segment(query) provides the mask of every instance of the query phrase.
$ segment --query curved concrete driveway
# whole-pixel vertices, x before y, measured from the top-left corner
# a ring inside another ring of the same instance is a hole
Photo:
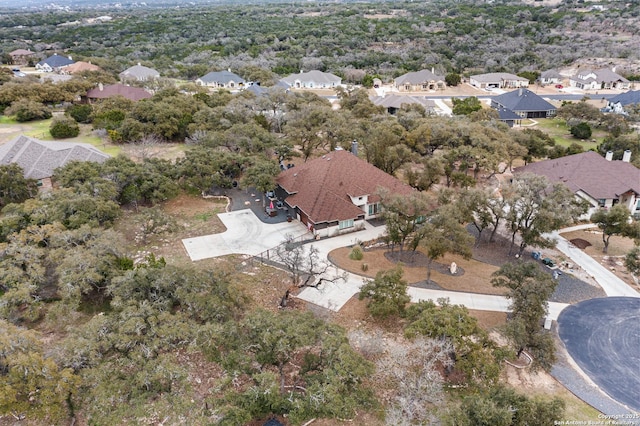
[[[603,390],[614,399],[640,413],[640,298],[608,297],[583,301],[564,310],[558,320],[558,332],[568,352],[584,372]]]
[[[298,221],[286,222],[275,224],[266,224],[259,220],[250,208],[226,213],[217,214],[227,229],[224,233],[185,239],[182,242],[188,254],[193,261],[233,254],[255,255],[281,244],[286,238],[289,233],[295,237],[308,233],[306,227]]]

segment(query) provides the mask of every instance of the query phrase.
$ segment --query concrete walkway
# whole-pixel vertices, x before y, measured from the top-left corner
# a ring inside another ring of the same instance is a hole
[[[559,234],[577,230],[588,229],[596,226],[590,224],[588,225],[582,225],[563,229],[553,233],[552,236],[556,239],[557,243],[556,248],[578,265],[594,278],[608,296],[640,297],[640,294],[602,265],[579,248],[575,247]]]

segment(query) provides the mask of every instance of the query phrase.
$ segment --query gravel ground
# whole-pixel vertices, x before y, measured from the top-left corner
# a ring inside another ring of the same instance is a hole
[[[571,365],[564,345],[557,335],[557,327],[554,327],[556,334],[557,360],[551,371],[551,375],[554,377],[576,396],[605,415],[614,416],[620,416],[617,420],[611,419],[612,422],[617,421],[616,425],[640,425],[640,419],[637,414],[618,403],[605,394],[595,385],[581,374]],[[593,421],[603,421],[603,424],[607,424],[608,419],[593,419]]]
[[[595,298],[606,297],[606,293],[599,287],[594,286],[568,273],[563,273],[558,278],[558,285],[554,293],[550,299],[551,302],[570,303],[576,303],[581,301]],[[553,272],[543,266],[550,274]]]

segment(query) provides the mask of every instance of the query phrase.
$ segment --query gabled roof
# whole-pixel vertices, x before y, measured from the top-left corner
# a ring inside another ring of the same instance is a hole
[[[407,73],[395,79],[395,84],[400,85],[408,83],[414,85],[432,81],[444,81],[444,77],[437,75],[432,72],[425,69],[420,71]]]
[[[281,172],[277,179],[278,185],[290,194],[285,201],[292,207],[297,207],[309,216],[310,220],[314,223],[332,222],[357,218],[364,215],[364,211],[352,203],[351,197],[361,197],[367,195],[369,204],[379,201],[380,197],[376,194],[378,187],[384,187],[397,194],[409,194],[414,191],[411,187],[354,155],[350,151],[338,150]]]
[[[614,97],[609,99],[608,102],[614,104],[619,103],[624,106],[629,105],[636,104],[640,104],[640,89],[635,91],[629,91],[625,93],[620,94]]]
[[[302,72],[298,74],[292,74],[282,79],[282,81],[292,85],[297,81],[305,82],[309,82],[329,84],[335,83],[336,84],[340,84],[341,78],[331,73],[327,73],[316,70],[314,70],[307,72]]]
[[[592,70],[586,70],[578,72],[576,76],[573,79],[577,81],[583,81],[587,82],[592,81],[596,81],[600,83],[604,83],[621,82],[627,83],[630,81],[616,73],[610,69],[604,68],[606,69]],[[594,74],[596,78],[583,78],[579,76],[588,76],[590,74]]]
[[[64,71],[71,74],[80,72],[85,71],[97,71],[101,69],[99,66],[83,61],[79,61],[66,67]]]
[[[76,62],[67,57],[60,55],[55,54],[37,63],[37,65],[44,66],[45,64],[50,66],[52,68],[57,68],[67,66]]]
[[[500,121],[503,121],[522,120],[522,117],[517,114],[511,110],[503,107],[499,107],[495,109],[498,112]]]
[[[125,70],[118,75],[122,78],[130,78],[142,80],[153,78],[156,78],[160,76],[159,72],[151,68],[138,64]]]
[[[215,71],[211,72],[198,79],[204,83],[209,83],[228,84],[229,82],[240,83],[245,83],[245,80],[241,77],[234,73],[229,71]]]
[[[491,99],[492,101],[503,107],[511,110],[515,112],[520,111],[545,111],[556,110],[556,107],[551,104],[538,95],[527,89],[521,88],[497,96]]]
[[[530,81],[526,78],[520,77],[516,75],[508,73],[487,73],[485,74],[474,75],[470,77],[476,81],[489,83],[499,81],[509,80],[522,81]]]
[[[36,53],[34,52],[29,50],[23,49],[17,49],[9,53],[10,56],[28,56],[33,55]]]
[[[53,141],[42,141],[24,136],[20,136],[5,144],[0,147],[0,166],[15,163],[22,167],[26,178],[42,179],[52,176],[55,169],[64,165],[71,161],[89,161],[101,163],[105,161],[110,157],[89,144]]]
[[[431,109],[435,108],[435,101],[424,98],[401,95],[388,95],[386,96],[380,96],[372,97],[371,101],[376,105],[382,106],[386,108],[401,108],[403,105],[418,104],[422,106],[426,109]]]
[[[559,72],[554,69],[550,69],[541,73],[540,77],[543,78],[549,79],[554,78],[563,78],[563,77]]]
[[[87,92],[87,97],[91,99],[104,99],[120,95],[133,101],[137,101],[153,97],[150,93],[141,88],[134,87],[121,84],[115,84],[104,86],[100,85],[97,87],[92,89]]]
[[[561,182],[574,192],[582,191],[595,199],[616,199],[622,194],[630,190],[640,194],[640,170],[630,163],[618,160],[614,161],[608,161],[593,150],[551,160],[547,160],[529,164],[516,169],[515,173],[523,173],[527,172],[546,176],[552,183]]]

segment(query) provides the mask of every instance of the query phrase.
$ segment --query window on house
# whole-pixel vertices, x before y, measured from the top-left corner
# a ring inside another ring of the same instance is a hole
[[[376,204],[370,204],[368,207],[368,213],[370,216],[373,215],[380,213],[380,204],[378,203],[374,203]]]
[[[418,224],[424,223],[426,220],[426,216],[422,215],[417,217],[416,218],[415,222]]]
[[[350,220],[339,221],[339,230],[346,229],[354,226],[354,219],[348,219]]]
[[[600,207],[604,207],[606,202],[606,200],[604,199],[600,199],[599,198],[598,203]]]
[[[422,89],[424,90],[428,89],[428,85],[426,84],[422,84]]]

